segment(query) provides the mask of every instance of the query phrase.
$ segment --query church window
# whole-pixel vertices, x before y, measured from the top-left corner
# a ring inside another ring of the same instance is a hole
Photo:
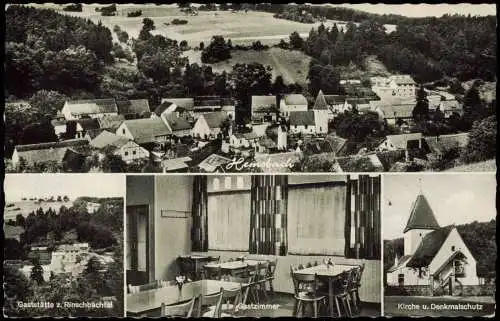
[[[451,250],[452,252],[455,251],[455,246],[451,246]]]
[[[403,286],[404,284],[404,274],[398,274],[398,282],[399,286]]]

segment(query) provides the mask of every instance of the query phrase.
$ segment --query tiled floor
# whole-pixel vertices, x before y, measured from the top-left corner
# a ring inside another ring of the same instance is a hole
[[[293,313],[294,303],[294,299],[292,294],[279,293],[275,293],[273,296],[269,296],[267,301],[259,303],[263,304],[272,305],[279,305],[278,309],[269,308],[264,310],[258,309],[251,309],[249,308],[244,311],[239,310],[238,315],[252,317],[292,317]],[[363,304],[360,312],[357,316],[363,316],[367,317],[374,316],[380,316],[380,305],[374,304]],[[320,316],[327,316],[325,311],[320,312]]]

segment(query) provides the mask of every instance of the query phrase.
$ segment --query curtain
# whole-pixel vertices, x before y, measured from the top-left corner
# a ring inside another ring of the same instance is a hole
[[[287,255],[287,215],[288,181],[287,176],[261,175],[255,175],[251,177],[251,195],[249,248],[250,254],[279,255]]]
[[[248,238],[250,226],[250,215],[249,211],[250,205],[250,191],[227,191],[218,193],[209,193],[208,198],[208,249],[214,250],[248,251],[249,246],[248,242]]]
[[[201,251],[203,252],[208,250],[208,233],[207,200],[207,176],[195,176],[193,183],[193,191],[192,214],[192,228],[191,233],[192,251]]]
[[[380,260],[381,254],[381,246],[380,205],[381,199],[380,194],[381,188],[380,184],[381,180],[380,176],[374,177],[367,175],[360,175],[357,179],[352,180],[348,179],[347,193],[348,195],[347,199],[345,229],[345,256],[349,258],[368,259],[373,259]]]
[[[290,186],[288,191],[289,195],[288,203],[289,213],[289,253],[303,255],[336,255],[343,256],[344,252],[344,235],[346,196],[346,182],[310,184],[305,184],[298,186]]]

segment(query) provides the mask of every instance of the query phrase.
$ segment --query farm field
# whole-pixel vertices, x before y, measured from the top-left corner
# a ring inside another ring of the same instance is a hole
[[[38,201],[28,200],[12,202],[6,202],[6,205],[11,204],[15,206],[5,207],[4,220],[7,221],[10,219],[15,219],[18,214],[22,214],[25,217],[29,215],[33,211],[35,211],[41,207],[45,212],[50,208],[58,212],[60,207],[64,206],[69,208],[73,205],[73,201],[65,202],[44,202],[38,203]],[[13,210],[17,208],[20,210]]]
[[[312,28],[317,28],[321,23],[307,24],[281,19],[273,18],[272,13],[248,11],[248,13],[224,11],[210,12],[200,11],[197,16],[186,15],[175,5],[117,5],[118,15],[109,17],[100,15],[94,8],[103,5],[87,4],[83,6],[83,12],[62,12],[62,6],[53,5],[38,5],[38,6],[54,8],[62,13],[88,18],[95,22],[101,21],[105,25],[112,30],[114,25],[118,25],[132,37],[137,38],[142,26],[142,18],[149,17],[154,21],[156,28],[155,32],[179,41],[186,40],[190,46],[198,46],[200,42],[208,42],[215,35],[221,35],[232,40],[233,44],[248,44],[258,40],[265,44],[273,44],[278,43],[280,39],[287,39],[292,32],[296,31],[302,36],[306,36]],[[188,20],[188,25],[164,25],[170,23],[174,18]],[[126,17],[127,12],[140,9],[144,13],[139,17]],[[326,21],[324,26],[330,26],[337,22],[338,28],[345,27],[346,22]],[[386,25],[387,32],[394,30],[395,26]]]
[[[260,51],[250,50],[246,51],[240,50],[233,50],[231,53],[232,57],[228,60],[216,63],[211,65],[214,72],[231,71],[234,64],[241,63],[249,63],[256,62],[264,65],[268,65],[272,67],[273,80],[276,76],[281,75],[286,83],[297,83],[303,86],[307,83],[306,79],[308,67],[311,57],[306,55],[302,52],[298,51],[286,50],[279,48],[269,48],[271,49]],[[183,53],[189,58],[190,63],[196,63],[201,64],[201,51],[190,50]]]

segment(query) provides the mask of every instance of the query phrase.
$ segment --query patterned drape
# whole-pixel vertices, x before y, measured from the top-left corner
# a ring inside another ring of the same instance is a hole
[[[263,175],[252,175],[251,202],[250,225],[249,246],[250,244],[249,252],[252,254],[277,255],[286,255],[287,251],[287,193],[287,176]]]
[[[192,243],[192,251],[208,251],[208,228],[207,205],[207,176],[196,176],[195,175],[193,185],[192,219],[191,239]]]
[[[375,259],[380,260],[381,256],[381,242],[380,205],[381,199],[380,195],[381,187],[381,180],[380,176],[374,177],[367,175],[361,175],[356,179],[352,180],[348,177],[347,192],[345,232],[345,255],[347,258],[370,259]]]

